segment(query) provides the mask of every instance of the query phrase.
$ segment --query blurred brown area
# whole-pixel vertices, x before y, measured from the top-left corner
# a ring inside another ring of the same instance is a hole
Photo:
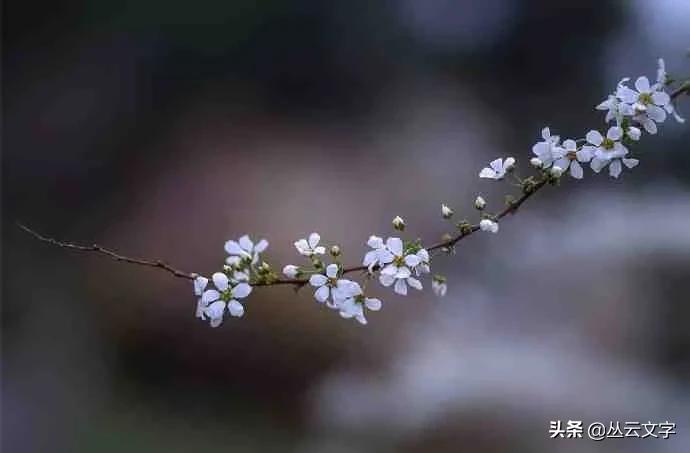
[[[369,234],[390,235],[390,218],[402,214],[412,234],[432,241],[445,231],[438,212],[441,201],[454,207],[461,218],[473,216],[471,201],[480,192],[496,207],[507,187],[478,180],[477,171],[491,159],[511,154],[525,163],[544,124],[564,136],[578,136],[602,123],[594,107],[622,76],[654,75],[656,57],[665,57],[671,74],[690,74],[684,54],[690,40],[688,2],[665,0],[654,2],[459,0],[369,2],[267,1],[144,2],[110,1],[32,3],[10,0],[3,4],[2,327],[2,447],[6,452],[225,451],[570,451],[585,452],[688,451],[690,426],[689,279],[690,159],[687,127],[668,121],[659,135],[642,140],[642,164],[616,182],[595,174],[539,195],[515,218],[505,220],[498,235],[478,235],[463,243],[455,257],[434,260],[434,270],[449,275],[449,296],[439,301],[427,289],[404,299],[381,287],[373,290],[385,303],[364,328],[314,303],[308,288],[298,294],[280,287],[256,290],[247,302],[245,316],[214,329],[194,318],[195,303],[190,283],[151,269],[142,269],[46,246],[15,227],[18,220],[55,237],[107,245],[125,254],[164,259],[188,271],[211,273],[224,262],[223,241],[246,233],[270,239],[268,255],[274,267],[298,261],[291,242],[314,231],[343,247],[347,263],[359,263]],[[572,441],[547,439],[550,419],[675,421],[679,433],[670,440]]]

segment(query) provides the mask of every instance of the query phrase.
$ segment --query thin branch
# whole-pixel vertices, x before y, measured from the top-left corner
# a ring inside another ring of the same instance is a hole
[[[45,236],[18,222],[20,228],[40,241],[63,248],[83,252],[92,252],[109,257],[117,261],[130,263],[137,265],[162,269],[176,277],[193,280],[198,274],[183,271],[173,267],[160,260],[150,260],[125,256],[95,244],[88,246],[61,241]],[[481,229],[477,223],[467,227],[461,232],[447,240],[436,243],[427,248],[429,252],[436,253],[453,247],[461,240]],[[536,182],[531,191],[525,193],[515,201],[509,203],[507,207],[494,217],[499,220],[514,212],[528,199],[547,184],[547,177]],[[300,278],[280,278],[267,282],[257,282],[253,286],[291,285],[295,285],[295,289],[299,289],[308,283],[308,279]],[[690,81],[686,81],[670,94],[670,98],[674,100],[683,94],[690,95]],[[360,265],[343,269],[343,274],[367,271],[367,266]]]
[[[166,271],[176,277],[188,279],[194,279],[196,274],[183,271],[173,267],[160,260],[152,260],[128,257],[117,253],[113,251],[100,246],[96,244],[90,245],[83,245],[57,240],[53,238],[45,236],[20,223],[17,223],[18,227],[40,241],[59,247],[76,251],[85,252],[92,252],[109,257],[114,260],[133,264],[161,269]]]

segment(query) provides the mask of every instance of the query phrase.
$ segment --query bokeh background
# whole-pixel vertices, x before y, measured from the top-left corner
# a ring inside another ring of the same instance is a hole
[[[453,206],[462,218],[475,216],[470,203],[479,192],[496,208],[508,186],[478,180],[478,170],[496,156],[514,155],[525,164],[544,124],[564,136],[581,136],[592,127],[602,127],[602,114],[593,110],[622,76],[655,75],[656,57],[665,57],[671,75],[690,75],[690,2],[684,0],[620,1],[405,0],[391,1],[87,1],[35,2],[8,0],[3,4],[2,333],[2,445],[6,452],[160,452],[275,451],[316,452],[456,451],[690,452],[690,160],[688,127],[667,121],[660,135],[643,139],[641,165],[618,180],[587,174],[582,182],[569,181],[530,200],[519,216],[503,221],[499,235],[478,234],[460,246],[456,257],[435,259],[434,269],[449,276],[448,297],[437,300],[429,290],[404,298],[377,288],[385,306],[363,327],[315,304],[308,290],[296,295],[288,288],[257,290],[247,302],[246,316],[214,329],[194,318],[195,301],[189,283],[163,273],[49,247],[27,236],[13,224],[18,219],[54,237],[107,245],[125,254],[161,258],[189,271],[212,273],[224,260],[223,242],[247,232],[270,239],[269,258],[277,267],[298,260],[291,242],[313,231],[343,246],[347,263],[358,263],[369,234],[389,235],[392,216],[404,215],[412,234],[434,241],[446,228],[438,213],[441,201]],[[549,420],[676,421],[678,434],[669,440],[549,440]]]

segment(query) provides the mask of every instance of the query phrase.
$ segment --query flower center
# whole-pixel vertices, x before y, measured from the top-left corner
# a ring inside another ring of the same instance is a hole
[[[607,150],[612,150],[615,144],[615,141],[608,138],[605,138],[602,143],[602,147]]]
[[[566,155],[567,158],[572,161],[577,159],[577,156],[575,151],[569,151]]]
[[[399,256],[394,258],[394,264],[399,267],[403,266],[405,263],[404,258],[401,256]]]
[[[645,105],[651,104],[653,102],[652,97],[650,93],[641,93],[639,96],[639,102]]]
[[[330,286],[337,286],[337,278],[328,278]]]

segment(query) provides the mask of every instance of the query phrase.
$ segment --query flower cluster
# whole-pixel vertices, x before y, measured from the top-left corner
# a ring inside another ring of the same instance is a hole
[[[319,245],[321,238],[319,234],[314,232],[307,238],[296,241],[294,245],[300,255],[308,258],[310,262],[308,266],[286,265],[283,269],[283,274],[291,279],[309,275],[308,284],[315,288],[314,297],[318,303],[323,304],[329,308],[338,311],[343,318],[354,318],[362,324],[366,324],[365,308],[374,311],[378,311],[382,305],[379,299],[364,296],[364,291],[361,285],[357,282],[343,277],[343,268],[338,259],[341,254],[340,247],[336,245],[329,247],[329,254],[335,262],[326,265],[321,256],[326,254],[326,247]]]
[[[594,108],[606,112],[605,123],[616,122],[603,133],[597,130],[590,130],[582,140],[566,139],[561,144],[559,135],[551,135],[550,129],[546,126],[542,131],[542,140],[534,145],[532,149],[535,156],[531,161],[532,165],[542,169],[550,169],[548,174],[557,177],[567,171],[573,178],[580,179],[585,175],[581,164],[588,164],[594,172],[598,173],[608,165],[610,176],[617,178],[621,173],[624,166],[631,169],[639,164],[639,160],[630,156],[629,146],[641,138],[642,128],[649,134],[657,134],[657,125],[665,121],[667,114],[673,114],[677,121],[684,122],[675,109],[669,94],[665,91],[669,81],[665,68],[664,60],[659,59],[656,83],[652,84],[646,76],[639,76],[634,83],[634,89],[628,86],[629,78],[622,79],[617,85],[615,91]]]
[[[611,94],[594,109],[605,112],[606,130],[591,129],[582,139],[568,138],[563,140],[548,127],[542,129],[541,138],[532,148],[531,166],[537,169],[538,175],[521,178],[517,175],[516,159],[512,157],[494,159],[478,173],[480,178],[499,181],[509,178],[522,192],[519,199],[507,194],[504,209],[498,212],[490,212],[483,196],[477,196],[473,204],[479,215],[476,225],[464,219],[454,224],[454,231],[443,234],[441,242],[425,248],[419,240],[409,241],[397,236],[406,230],[407,223],[398,215],[391,222],[396,235],[386,239],[372,234],[366,242],[369,249],[364,255],[361,266],[347,268],[343,266],[340,245],[321,245],[321,236],[316,232],[294,242],[294,247],[307,264],[303,265],[287,264],[282,269],[283,278],[275,273],[269,264],[261,260],[261,254],[269,247],[266,239],[254,243],[247,234],[236,241],[230,240],[225,243],[227,257],[222,272],[215,272],[210,279],[194,274],[194,294],[198,297],[196,315],[215,327],[221,324],[226,312],[235,317],[243,316],[245,309],[242,302],[252,291],[253,287],[281,283],[292,284],[298,289],[308,286],[313,288],[313,297],[318,303],[338,312],[343,318],[356,320],[362,324],[367,324],[366,311],[379,311],[383,303],[378,298],[366,296],[367,284],[373,280],[403,296],[408,295],[408,287],[423,290],[421,278],[430,273],[431,252],[454,253],[456,242],[476,231],[498,233],[500,219],[518,208],[535,191],[546,185],[557,185],[565,173],[576,179],[582,179],[587,165],[597,174],[607,167],[610,176],[617,178],[625,168],[633,169],[640,161],[631,155],[630,147],[641,139],[642,133],[656,134],[659,126],[671,114],[679,122],[685,122],[678,114],[672,98],[683,92],[690,92],[690,82],[686,81],[672,96],[666,90],[674,83],[667,73],[663,60],[659,60],[656,82],[652,84],[646,76],[637,77],[631,88],[629,78],[622,79]],[[446,277],[435,274],[431,279],[431,290],[440,298],[448,292]],[[452,221],[456,211],[444,203],[439,211],[443,220]],[[345,276],[356,271],[362,271],[361,283]]]
[[[226,309],[230,316],[239,317],[244,315],[244,307],[240,301],[248,296],[252,291],[251,282],[262,282],[269,281],[272,277],[272,272],[266,263],[260,263],[260,254],[268,248],[268,243],[264,238],[255,245],[248,235],[244,235],[238,241],[230,240],[225,243],[225,249],[228,255],[222,272],[213,273],[211,280],[215,288],[207,288],[209,284],[209,279],[203,276],[196,276],[193,281],[194,293],[198,298],[196,312],[197,317],[203,320],[209,320],[211,326],[216,327],[222,324]]]

